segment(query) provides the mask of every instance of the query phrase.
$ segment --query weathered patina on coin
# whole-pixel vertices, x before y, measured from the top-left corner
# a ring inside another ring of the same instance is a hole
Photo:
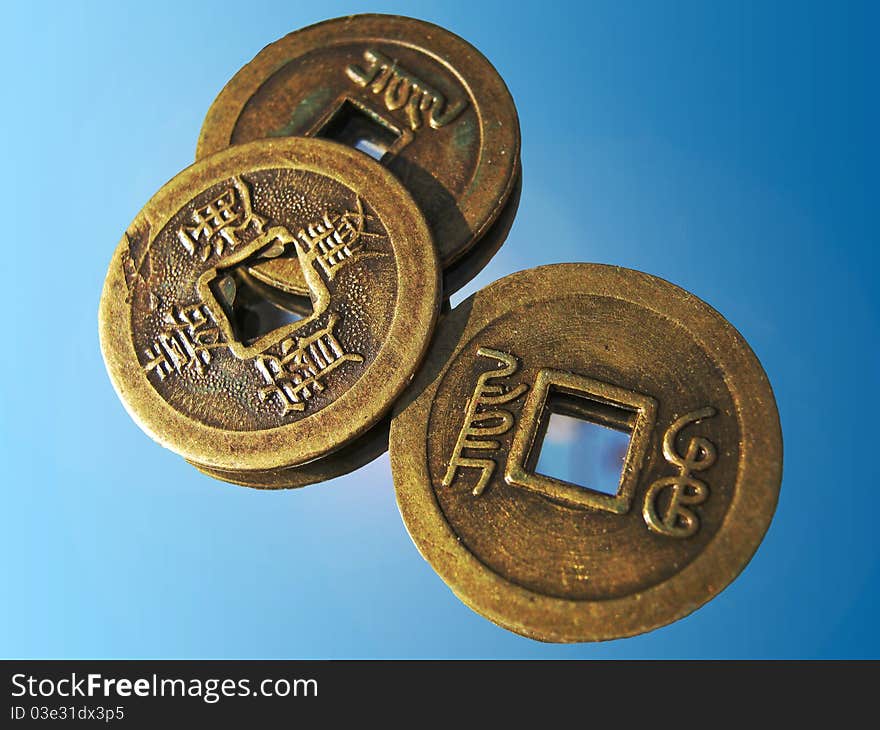
[[[683,617],[716,595],[738,575],[756,550],[772,518],[778,498],[782,464],[781,432],[773,394],[762,367],[740,334],[714,310],[689,293],[655,277],[622,268],[587,264],[560,264],[520,272],[491,284],[443,317],[420,374],[395,407],[390,436],[391,461],[398,503],[407,528],[422,554],[465,604],[507,629],[548,642],[602,640],[639,634]],[[549,419],[559,413],[629,434],[616,491],[604,491],[595,484],[574,484],[537,469]]]
[[[294,32],[268,46],[236,74],[217,97],[207,115],[198,141],[197,158],[235,144],[261,138],[300,135],[326,137],[354,146],[377,158],[405,185],[423,211],[434,236],[442,266],[450,266],[490,230],[505,205],[519,173],[519,126],[515,106],[506,85],[489,61],[470,44],[445,29],[423,21],[391,15],[359,15],[326,21]],[[299,293],[305,290],[298,266],[286,256],[255,265],[251,273],[276,287]]]
[[[284,489],[299,488],[326,481],[352,472],[372,462],[387,451],[390,422],[390,417],[386,416],[366,433],[335,452],[302,465],[273,470],[259,471],[219,470],[191,462],[198,470],[209,476],[241,486],[259,489]]]
[[[430,232],[412,197],[384,167],[349,147],[324,140],[284,138],[241,145],[210,156],[179,174],[153,197],[127,230],[112,260],[102,296],[99,317],[102,351],[113,383],[130,414],[157,441],[199,465],[222,470],[271,470],[309,462],[343,447],[377,423],[410,380],[426,349],[439,305],[439,275]],[[286,310],[269,303],[240,273],[256,261],[285,254],[294,249],[310,298]]]

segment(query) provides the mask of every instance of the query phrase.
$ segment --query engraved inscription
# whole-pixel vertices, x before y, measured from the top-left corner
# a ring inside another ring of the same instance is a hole
[[[306,406],[306,401],[325,389],[322,380],[331,372],[347,361],[362,362],[364,358],[358,354],[346,353],[333,331],[340,315],[335,313],[330,316],[327,326],[306,337],[285,339],[281,345],[281,357],[264,354],[255,359],[256,368],[268,385],[259,390],[261,402],[271,398],[280,406],[283,416],[295,411],[303,411]]]
[[[139,225],[133,224],[125,234],[125,239],[127,243],[127,249],[123,256],[123,271],[127,288],[131,292],[136,282],[140,285],[146,286],[151,273],[149,244],[151,227],[148,221],[142,220]],[[151,293],[151,302],[155,295]]]
[[[364,237],[377,237],[381,235],[364,231],[364,224],[373,217],[364,213],[362,202],[358,196],[356,203],[356,210],[339,214],[333,211],[325,211],[322,220],[309,224],[297,234],[305,246],[307,252],[314,252],[314,257],[331,281],[339,269],[362,248]]]
[[[174,371],[180,374],[187,370],[192,370],[202,375],[211,361],[213,349],[227,347],[226,343],[222,342],[219,328],[215,323],[207,306],[201,304],[183,309],[175,307],[163,317],[164,329],[152,346],[145,351],[148,361],[144,367],[146,372],[154,371],[161,381]]]
[[[155,343],[145,350],[147,372],[156,372],[161,381],[174,372],[192,371],[202,376],[206,371],[215,348],[227,348],[236,359],[252,361],[264,384],[257,392],[260,402],[278,405],[282,415],[306,410],[308,401],[326,388],[326,377],[345,362],[364,362],[363,355],[347,351],[334,332],[341,314],[331,312],[331,294],[327,285],[344,265],[361,255],[377,255],[362,252],[366,238],[383,236],[365,230],[367,222],[374,218],[365,212],[359,197],[352,209],[341,213],[326,209],[321,220],[303,225],[295,237],[284,225],[277,225],[253,210],[248,182],[234,175],[224,191],[208,204],[194,210],[190,216],[195,225],[181,225],[176,236],[190,255],[204,261],[216,257],[195,281],[199,303],[174,308],[162,318],[162,330]],[[236,290],[225,285],[231,271],[252,261],[281,255],[292,246],[310,293],[312,312],[303,319],[285,324],[253,340],[238,340],[227,310],[233,307]]]
[[[478,355],[494,359],[502,363],[502,367],[482,373],[479,377],[472,397],[468,400],[464,422],[459,434],[446,472],[441,483],[445,487],[452,485],[459,467],[479,468],[481,472],[477,483],[472,492],[475,497],[482,494],[496,467],[494,459],[463,456],[463,450],[494,451],[500,447],[499,442],[491,438],[507,433],[514,424],[514,417],[508,410],[498,407],[519,398],[529,388],[525,383],[512,387],[490,382],[513,375],[519,368],[517,360],[514,356],[497,350],[480,347]]]
[[[193,256],[197,255],[202,261],[206,261],[212,254],[222,256],[227,246],[234,250],[241,242],[240,237],[250,226],[258,234],[262,234],[266,219],[252,211],[250,192],[246,184],[238,177],[231,177],[231,186],[204,207],[194,210],[192,215],[193,225],[179,227],[178,238],[186,250]]]
[[[467,99],[457,99],[451,102],[446,99],[445,95],[400,66],[396,62],[375,49],[369,49],[364,52],[365,68],[352,64],[346,68],[346,74],[358,86],[368,88],[375,94],[382,94],[385,106],[390,111],[403,109],[410,127],[414,131],[422,127],[426,118],[430,128],[438,129],[453,121],[467,106]]]
[[[658,479],[651,484],[646,495],[643,510],[643,517],[649,529],[658,534],[678,538],[687,538],[696,533],[700,526],[699,517],[691,507],[704,503],[709,495],[708,485],[693,476],[693,472],[706,470],[715,463],[717,454],[716,447],[707,438],[696,436],[691,438],[684,456],[677,451],[675,442],[680,431],[687,425],[714,416],[717,412],[711,406],[684,415],[676,420],[665,432],[663,440],[663,454],[665,459],[679,470],[678,475]],[[668,503],[661,513],[658,509],[658,498],[666,491],[669,495]]]

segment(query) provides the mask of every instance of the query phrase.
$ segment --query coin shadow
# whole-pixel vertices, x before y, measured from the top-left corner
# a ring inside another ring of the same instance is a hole
[[[463,256],[443,269],[443,295],[447,302],[450,296],[464,287],[486,267],[505,242],[514,222],[520,202],[522,187],[522,171],[520,166],[517,172],[513,188],[499,215],[484,234]]]
[[[446,258],[455,258],[455,243],[469,241],[473,236],[473,231],[459,209],[457,198],[438,181],[436,177],[424,168],[401,155],[396,155],[382,162],[402,184],[415,200],[426,219],[434,239],[434,243],[439,265],[444,268]]]

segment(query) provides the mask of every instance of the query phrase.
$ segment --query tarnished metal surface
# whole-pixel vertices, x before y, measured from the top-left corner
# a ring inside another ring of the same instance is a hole
[[[439,306],[439,274],[430,233],[420,211],[401,184],[381,165],[349,147],[323,140],[284,138],[234,147],[202,160],[178,175],[153,197],[126,232],[112,260],[102,296],[99,317],[102,350],[112,381],[129,412],[154,439],[192,461],[220,470],[272,470],[308,462],[342,448],[378,422],[410,380],[425,351]],[[294,249],[309,291],[311,312],[301,318],[256,331],[241,328],[237,307],[246,287],[238,272],[258,261],[283,255]]]
[[[266,47],[227,84],[210,108],[200,135],[197,157],[252,139],[293,135],[324,136],[352,145],[366,140],[366,146],[382,156],[382,162],[408,189],[423,212],[432,231],[442,265],[448,268],[488,232],[503,209],[519,175],[519,127],[515,107],[505,84],[489,61],[467,42],[448,31],[427,22],[390,15],[359,15],[327,21],[292,33]],[[281,257],[255,265],[253,274],[276,287],[302,294],[305,286],[296,263]],[[503,243],[502,228],[495,230],[493,245]],[[450,276],[449,283],[456,284],[462,277]]]
[[[443,317],[420,375],[396,406],[390,437],[391,462],[399,506],[409,532],[422,554],[466,604],[509,630],[548,641],[604,640],[648,631],[686,615],[721,591],[749,561],[770,523],[778,497],[782,462],[781,432],[772,391],[758,360],[735,329],[710,307],[683,290],[652,276],[621,268],[586,264],[560,264],[518,273],[492,284]],[[631,434],[617,493],[612,494],[538,474],[536,465],[550,413],[565,413]]]

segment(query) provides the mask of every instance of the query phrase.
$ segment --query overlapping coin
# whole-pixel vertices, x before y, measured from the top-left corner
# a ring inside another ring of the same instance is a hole
[[[207,469],[264,472],[304,464],[345,447],[379,421],[412,376],[425,351],[439,306],[439,274],[430,232],[416,203],[389,171],[356,150],[327,140],[287,138],[240,145],[203,159],[174,178],[150,200],[123,237],[112,260],[101,299],[99,318],[102,351],[113,383],[131,415],[155,440]],[[254,264],[293,253],[309,295],[287,309],[276,307],[249,286],[246,273]]]

